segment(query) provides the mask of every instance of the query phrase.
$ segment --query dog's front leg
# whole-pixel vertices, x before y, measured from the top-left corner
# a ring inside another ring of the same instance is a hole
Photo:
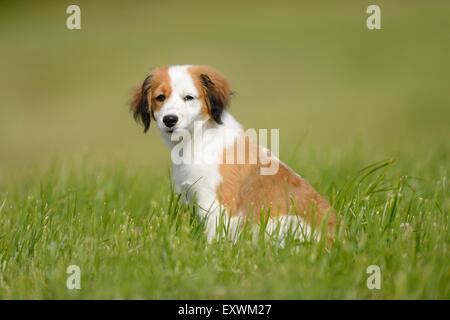
[[[240,228],[242,225],[243,221],[242,217],[230,217],[228,213],[224,209],[217,201],[214,201],[210,208],[206,209],[202,206],[199,205],[199,213],[200,219],[205,225],[205,231],[207,238],[208,243],[212,243],[218,236],[223,236],[235,242],[238,239]]]
[[[216,238],[218,234],[218,229],[220,229],[221,223],[221,217],[225,219],[224,215],[221,215],[221,209],[219,204],[215,200],[211,203],[207,203],[202,201],[203,202],[198,202],[198,209],[199,217],[201,221],[205,226],[205,231],[207,238],[208,243],[212,243]]]

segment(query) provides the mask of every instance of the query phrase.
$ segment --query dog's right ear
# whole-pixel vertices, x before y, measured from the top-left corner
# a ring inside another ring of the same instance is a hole
[[[148,100],[148,94],[151,89],[151,83],[152,75],[149,75],[144,81],[140,87],[135,90],[131,104],[130,109],[133,113],[133,117],[137,122],[141,122],[144,126],[144,133],[148,131],[150,125],[151,117],[151,113],[150,106]]]

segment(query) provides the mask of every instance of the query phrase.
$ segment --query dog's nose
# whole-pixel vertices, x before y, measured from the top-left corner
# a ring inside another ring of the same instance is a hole
[[[172,128],[177,122],[178,121],[178,117],[175,115],[167,115],[163,117],[163,122],[168,128]]]

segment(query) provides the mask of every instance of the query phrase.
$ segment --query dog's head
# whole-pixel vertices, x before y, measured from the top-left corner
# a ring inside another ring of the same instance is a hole
[[[144,132],[148,131],[152,117],[157,122],[157,126],[163,134],[169,135],[177,130],[192,128],[194,122],[200,120],[213,121],[218,124],[222,123],[221,117],[223,111],[228,105],[231,93],[228,82],[215,70],[209,67],[184,65],[158,68],[152,71],[139,88],[136,89],[131,105],[131,109],[136,120],[141,121],[144,126]]]

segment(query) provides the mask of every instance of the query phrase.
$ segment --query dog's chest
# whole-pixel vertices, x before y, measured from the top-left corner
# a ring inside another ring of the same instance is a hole
[[[209,129],[196,134],[195,130],[191,135],[192,139],[186,139],[184,146],[193,153],[187,153],[193,157],[188,156],[186,161],[179,164],[173,163],[173,180],[175,185],[176,191],[183,194],[183,198],[190,202],[195,199],[199,205],[209,207],[212,203],[217,201],[217,188],[222,181],[222,177],[219,170],[221,162],[221,156],[224,150],[234,143],[236,137],[242,133],[240,126],[228,113],[224,112],[223,117],[224,125],[211,130]],[[199,134],[203,137],[200,139]]]
[[[190,202],[194,199],[200,203],[198,204],[208,205],[216,200],[216,191],[217,187],[221,181],[221,176],[218,169],[218,165],[214,164],[182,164],[178,165],[173,165],[173,179],[175,186],[177,192],[183,194],[183,198]]]

